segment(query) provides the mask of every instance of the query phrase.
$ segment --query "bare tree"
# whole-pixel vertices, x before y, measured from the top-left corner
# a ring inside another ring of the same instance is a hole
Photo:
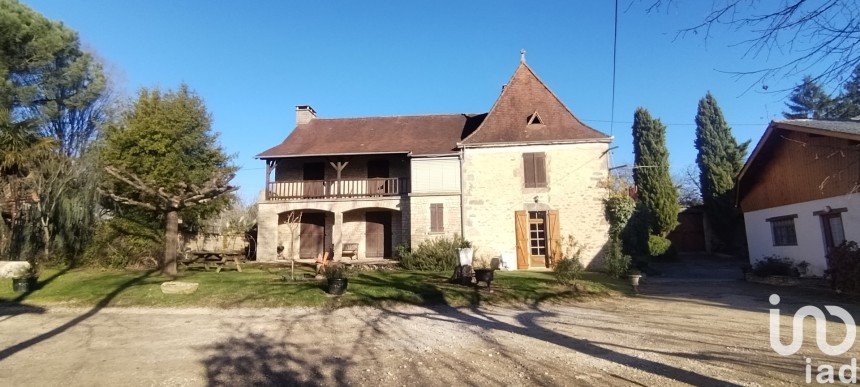
[[[281,223],[287,225],[290,234],[289,249],[289,256],[291,263],[291,276],[292,280],[295,280],[294,270],[295,260],[295,240],[300,228],[302,216],[302,211],[291,211],[286,214],[285,220]]]
[[[860,4],[855,0],[796,0],[774,1],[740,0],[712,0],[711,11],[695,24],[677,31],[676,38],[683,38],[691,35],[702,36],[707,39],[711,36],[715,27],[722,27],[750,38],[736,41],[734,45],[746,47],[744,57],[758,58],[767,57],[775,53],[786,55],[787,59],[775,65],[744,71],[728,71],[739,77],[752,77],[756,80],[751,86],[760,83],[765,90],[769,79],[786,77],[795,78],[807,73],[813,73],[812,81],[829,84],[843,85],[860,61]],[[676,4],[676,0],[645,0],[651,5],[647,7],[647,13],[668,9]]]
[[[145,182],[139,177],[134,174],[108,165],[104,171],[136,190],[145,200],[132,199],[112,191],[101,190],[102,194],[110,198],[116,202],[162,213],[165,219],[165,242],[164,252],[159,266],[163,274],[173,276],[177,274],[176,258],[177,252],[179,212],[184,209],[205,203],[221,195],[235,191],[239,188],[229,184],[235,173],[217,174],[200,187],[193,184],[177,183],[178,193],[171,193],[164,187],[155,187]]]
[[[682,206],[688,207],[702,204],[702,199],[698,167],[693,164],[689,164],[681,171],[673,175],[673,181],[678,190],[679,196],[679,201]]]

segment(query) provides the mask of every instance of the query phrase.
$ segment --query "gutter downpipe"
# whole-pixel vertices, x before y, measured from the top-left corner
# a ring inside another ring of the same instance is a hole
[[[460,166],[459,170],[460,174],[460,223],[461,231],[460,235],[464,240],[466,239],[465,230],[465,223],[464,188],[464,176],[463,172],[464,160],[464,156],[465,147],[460,147],[459,158]]]

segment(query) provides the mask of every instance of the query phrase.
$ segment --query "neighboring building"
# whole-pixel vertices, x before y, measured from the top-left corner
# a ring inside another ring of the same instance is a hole
[[[796,262],[806,261],[810,264],[809,274],[822,275],[827,268],[826,252],[846,240],[860,241],[860,194],[858,190],[860,179],[860,121],[783,120],[771,122],[740,174],[738,182],[738,202],[744,216],[751,263],[769,256],[789,257]]]
[[[586,246],[583,264],[590,264],[601,254],[607,239],[608,224],[604,216],[602,183],[608,176],[608,148],[611,138],[581,122],[546,86],[523,61],[488,113],[327,119],[318,117],[310,106],[296,107],[296,126],[284,142],[258,155],[267,165],[265,196],[258,205],[258,260],[272,260],[292,257],[313,258],[323,249],[332,250],[336,259],[357,247],[357,258],[389,258],[398,244],[416,245],[426,239],[461,234],[476,246],[476,258],[517,257],[517,268],[546,267],[547,258],[562,254],[562,239],[571,235]],[[282,257],[277,257],[278,246],[284,246]]]

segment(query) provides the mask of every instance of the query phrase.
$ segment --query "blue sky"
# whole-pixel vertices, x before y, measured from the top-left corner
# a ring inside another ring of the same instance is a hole
[[[26,0],[30,7],[78,31],[86,47],[99,55],[109,65],[121,90],[130,96],[140,87],[174,88],[185,81],[205,99],[225,150],[235,155],[235,163],[242,168],[235,179],[244,200],[253,200],[264,185],[263,162],[252,157],[283,140],[294,125],[294,105],[309,104],[323,117],[474,112],[487,112],[516,67],[521,47],[527,50],[527,62],[577,116],[598,129],[610,134],[613,1],[569,1],[545,3],[514,1],[327,2],[125,1],[58,1]],[[779,56],[743,59],[744,48],[731,45],[745,38],[730,31],[716,31],[708,40],[698,37],[675,39],[675,31],[701,19],[711,2],[699,1],[653,14],[646,13],[638,0],[625,12],[629,1],[622,0],[619,23],[617,79],[614,134],[618,148],[613,154],[616,166],[633,162],[630,124],[635,107],[644,106],[668,125],[667,138],[673,170],[678,171],[695,162],[694,119],[698,99],[709,90],[716,96],[738,139],[757,141],[770,119],[779,118],[784,106],[784,93],[763,93],[747,79],[738,80],[718,70],[751,70],[781,61]],[[769,83],[770,90],[789,88],[798,80],[786,79]]]

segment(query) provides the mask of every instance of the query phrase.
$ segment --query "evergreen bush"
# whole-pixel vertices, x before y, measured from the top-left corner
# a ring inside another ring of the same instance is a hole
[[[398,247],[397,253],[401,258],[401,265],[406,269],[410,270],[433,271],[452,271],[459,265],[459,256],[458,249],[469,244],[461,237],[456,234],[453,238],[441,237],[421,242],[416,248],[411,250],[407,247],[403,246]]]

